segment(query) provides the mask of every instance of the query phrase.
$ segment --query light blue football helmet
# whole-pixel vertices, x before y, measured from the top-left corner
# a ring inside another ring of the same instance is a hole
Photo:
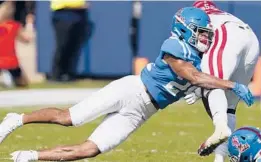
[[[202,52],[206,52],[212,42],[213,35],[213,30],[212,25],[211,25],[209,16],[202,10],[198,8],[192,7],[186,7],[181,9],[174,15],[172,25],[172,32],[178,35],[180,39],[184,39],[188,44],[196,48],[198,51]],[[207,43],[202,44],[202,42],[200,42],[198,38],[200,33],[204,33],[202,32],[207,33]]]
[[[252,127],[242,127],[233,132],[231,136],[228,139],[228,145],[229,157],[231,162],[261,162],[261,132],[259,129]]]

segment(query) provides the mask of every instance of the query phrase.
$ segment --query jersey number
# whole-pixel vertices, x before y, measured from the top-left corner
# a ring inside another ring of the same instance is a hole
[[[184,92],[185,95],[189,94],[194,91],[197,87],[194,86],[190,86],[192,85],[188,82],[184,85],[178,83],[174,81],[169,82],[167,85],[164,86],[166,90],[174,96],[175,96],[180,92]],[[181,81],[184,79],[177,78]]]

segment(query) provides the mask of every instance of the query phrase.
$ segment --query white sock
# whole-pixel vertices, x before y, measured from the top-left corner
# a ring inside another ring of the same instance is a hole
[[[213,120],[214,125],[221,123],[227,123],[227,109],[228,105],[226,96],[224,90],[218,89],[213,89],[215,90],[210,91],[208,98],[209,106],[212,114]]]
[[[217,147],[215,151],[214,150],[215,154],[215,158],[214,162],[225,162],[225,158],[227,157],[228,153],[228,149],[227,142],[224,143]],[[233,114],[228,114],[228,125],[232,132],[233,131],[234,131],[236,123],[236,116]]]

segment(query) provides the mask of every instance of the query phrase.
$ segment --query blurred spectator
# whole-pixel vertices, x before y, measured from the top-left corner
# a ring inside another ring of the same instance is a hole
[[[131,44],[133,55],[133,74],[137,74],[136,75],[140,74],[141,70],[146,66],[149,61],[148,59],[144,57],[140,57],[138,54],[139,48],[138,43],[139,45],[139,28],[140,20],[142,13],[142,5],[141,1],[137,0],[133,2],[133,6],[131,24],[131,33],[130,31]]]
[[[142,9],[142,5],[140,1],[134,1],[132,5],[133,5],[132,15],[131,22],[130,38],[133,55],[135,57],[137,57],[138,53],[138,47],[139,25],[140,20],[141,16]]]
[[[51,80],[56,81],[66,82],[67,81],[71,81],[75,79],[76,75],[75,73],[80,52],[82,46],[86,39],[88,27],[87,25],[88,19],[88,7],[87,3],[83,0],[72,1],[62,0],[51,0],[51,8],[53,12],[52,19],[53,26],[55,31],[56,41],[56,50],[54,55],[52,69]]]
[[[6,21],[4,20],[11,18],[9,17],[13,17],[13,16],[15,9],[14,3],[10,1],[0,1],[0,22]]]
[[[21,23],[23,26],[26,25],[26,21],[28,17],[32,18],[34,14],[35,6],[35,2],[33,1],[14,1],[15,5],[14,20],[15,20]]]
[[[14,2],[10,1],[6,1],[6,2],[1,3],[0,10],[0,15],[2,15],[0,19],[0,69],[2,73],[2,77],[4,82],[5,87],[22,86],[27,86],[28,84],[27,80],[20,67],[15,48],[15,40],[17,39],[23,42],[27,43],[31,40],[30,39],[26,34],[21,26],[21,24],[13,19],[13,14],[15,9]]]

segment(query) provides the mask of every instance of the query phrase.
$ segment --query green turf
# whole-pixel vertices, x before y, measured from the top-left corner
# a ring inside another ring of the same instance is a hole
[[[24,88],[11,88],[7,89],[0,86],[0,90],[9,90],[26,89],[38,89],[55,88],[96,88],[103,87],[112,81],[113,80],[99,80],[85,79],[83,80],[79,80],[79,81],[63,83],[61,81],[60,83],[56,82],[46,82],[34,84],[30,84],[28,87]]]
[[[179,103],[171,106],[155,115],[147,122],[126,141],[112,151],[89,160],[89,162],[206,162],[212,162],[213,156],[202,158],[197,155],[196,151],[200,143],[204,141],[212,132],[213,128],[210,120],[206,114],[201,104],[197,104],[193,106],[188,106],[183,103]],[[8,137],[0,146],[0,157],[3,158],[9,157],[9,153],[16,150],[34,149],[40,149],[49,148],[57,145],[61,145],[79,143],[85,140],[102,119],[100,118],[90,123],[78,128],[66,128],[61,126],[53,125],[35,124],[27,125],[22,128],[20,128]],[[246,108],[244,104],[241,103],[238,111],[238,126],[248,125],[259,126],[261,122],[260,103],[257,103],[250,108]],[[7,112],[28,112],[36,108],[20,108],[18,109],[0,109],[0,115],[1,119]],[[0,160],[1,162],[5,160]]]

